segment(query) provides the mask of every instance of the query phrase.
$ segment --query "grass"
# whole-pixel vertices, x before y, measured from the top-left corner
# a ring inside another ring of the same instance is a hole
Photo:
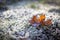
[[[44,0],[38,0],[39,3],[44,3],[46,1]]]
[[[31,8],[35,8],[34,9],[37,7],[35,6],[37,5],[33,4],[32,3]]]
[[[39,8],[37,5],[38,4],[32,3],[30,6],[30,8],[36,9],[40,9]]]

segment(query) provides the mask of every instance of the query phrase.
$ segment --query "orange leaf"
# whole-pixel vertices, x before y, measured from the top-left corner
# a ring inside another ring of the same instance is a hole
[[[52,23],[50,19],[49,18],[46,22],[45,20],[45,25],[51,25]]]
[[[41,22],[45,20],[45,14],[41,14],[39,18],[38,19],[39,22]]]

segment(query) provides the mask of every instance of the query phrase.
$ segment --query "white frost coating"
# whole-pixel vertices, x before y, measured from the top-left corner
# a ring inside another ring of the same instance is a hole
[[[13,9],[7,10],[7,11],[3,12],[4,19],[1,19],[1,20],[4,20],[1,22],[0,27],[2,27],[2,28],[8,28],[11,25],[13,31],[9,30],[6,31],[9,32],[9,33],[12,37],[16,37],[14,35],[12,35],[12,33],[16,32],[16,31],[19,31],[19,30],[24,30],[25,26],[27,24],[29,25],[28,21],[29,22],[29,20],[33,15],[37,15],[38,14],[44,13],[46,15],[46,21],[47,19],[50,19],[50,16],[52,16],[52,18],[51,19],[53,19],[54,20],[57,19],[58,16],[57,14],[56,15],[53,15],[53,13],[48,13],[48,11],[50,8],[53,8],[52,6],[48,8],[43,5],[40,4],[40,9],[39,10],[31,9],[31,8],[29,8],[28,7],[26,8],[24,6],[18,5],[18,7],[16,6],[16,7],[12,5],[11,7]],[[21,38],[24,38],[25,37],[26,38],[29,37],[29,35],[31,35],[31,34],[29,34],[29,32],[35,31],[30,29],[30,30],[29,29],[27,30],[28,32],[27,32],[24,37],[21,37]],[[40,31],[42,31],[40,30]],[[24,34],[24,32],[23,33]],[[14,8],[15,7],[15,8]],[[3,22],[3,23],[2,22]],[[32,28],[33,29],[33,28]],[[31,31],[30,30],[31,30]],[[22,33],[21,34],[22,34]]]

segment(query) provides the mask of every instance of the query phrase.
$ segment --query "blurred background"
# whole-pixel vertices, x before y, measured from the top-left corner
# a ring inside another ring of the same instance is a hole
[[[20,1],[20,2],[25,1],[37,1],[41,3],[45,3],[43,4],[47,3],[48,4],[60,6],[60,0],[0,0],[0,10],[4,10],[3,9],[7,10],[8,8],[5,7],[8,5],[10,5],[16,3]]]

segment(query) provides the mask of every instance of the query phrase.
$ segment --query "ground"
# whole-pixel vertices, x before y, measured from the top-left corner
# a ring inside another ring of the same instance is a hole
[[[49,19],[51,15],[53,17],[51,18],[53,23],[54,23],[54,20],[58,20],[60,18],[60,16],[58,15],[58,13],[55,12],[48,12],[50,9],[59,9],[59,7],[54,5],[42,4],[37,2],[19,2],[15,4],[9,5],[7,7],[9,8],[8,10],[0,13],[1,15],[0,15],[1,17],[0,17],[0,29],[3,29],[4,30],[5,34],[9,33],[10,36],[14,38],[16,38],[15,35],[11,35],[14,34],[15,32],[18,32],[24,30],[24,28],[27,28],[29,26],[30,23],[29,23],[29,21],[33,17],[33,15],[37,15],[38,14],[44,13],[46,15],[46,19]],[[32,8],[31,5],[33,4],[34,6],[37,6]],[[28,36],[25,37],[28,37],[29,35],[32,35],[27,32]],[[30,29],[29,31],[35,31]],[[10,30],[10,28],[12,29]],[[19,39],[16,39],[19,40]],[[33,29],[34,29],[34,28]],[[36,30],[36,29],[35,29]],[[12,30],[12,31],[11,30]],[[23,34],[22,34],[23,35]]]

